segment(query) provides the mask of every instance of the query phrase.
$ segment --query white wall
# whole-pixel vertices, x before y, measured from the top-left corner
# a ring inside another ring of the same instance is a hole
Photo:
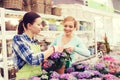
[[[120,15],[117,16],[119,17],[114,17],[113,20],[113,29],[114,27],[113,32],[113,37],[114,35],[113,40],[115,45],[120,45]]]

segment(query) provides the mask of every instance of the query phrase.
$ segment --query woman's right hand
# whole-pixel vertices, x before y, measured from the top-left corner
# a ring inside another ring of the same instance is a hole
[[[59,52],[62,53],[64,48],[61,46],[53,46],[51,47],[47,50],[44,52],[44,59],[47,59],[51,54],[55,52]]]
[[[54,52],[63,52],[64,47],[62,46],[54,46]]]

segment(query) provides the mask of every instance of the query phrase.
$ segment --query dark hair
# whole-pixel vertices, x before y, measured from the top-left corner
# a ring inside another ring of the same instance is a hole
[[[22,34],[24,32],[24,28],[26,28],[27,30],[27,25],[28,23],[33,24],[35,20],[35,19],[40,17],[41,16],[34,12],[28,12],[23,16],[23,20],[21,20],[18,26],[18,34]],[[23,26],[24,24],[24,27]]]

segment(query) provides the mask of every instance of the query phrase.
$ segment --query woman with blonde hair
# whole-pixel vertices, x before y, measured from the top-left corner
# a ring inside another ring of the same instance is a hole
[[[79,54],[87,57],[90,56],[90,52],[89,51],[84,44],[80,38],[74,34],[75,29],[76,31],[77,25],[77,21],[72,16],[68,16],[64,18],[62,25],[63,25],[63,29],[64,33],[63,33],[58,36],[57,37],[51,44],[50,46],[64,46],[64,49],[67,49],[65,50],[71,53],[70,57],[71,55],[72,61],[67,61],[67,67],[71,66],[71,64],[75,62],[75,57],[76,59],[75,53],[78,53]]]

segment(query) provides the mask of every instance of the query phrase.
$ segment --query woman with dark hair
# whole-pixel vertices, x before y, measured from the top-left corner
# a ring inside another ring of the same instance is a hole
[[[33,12],[30,12],[26,13],[21,21],[18,26],[18,34],[14,36],[12,46],[12,51],[14,55],[14,60],[15,68],[19,69],[18,70],[18,72],[16,74],[16,80],[22,79],[29,80],[29,78],[33,76],[37,76],[41,74],[42,74],[41,67],[41,65],[40,64],[46,59],[54,52],[57,51],[61,52],[63,51],[62,47],[53,47],[53,46],[48,49],[48,50],[43,53],[40,53],[40,46],[39,46],[34,38],[34,36],[40,32],[42,27],[41,22],[42,24],[42,20],[40,16],[40,15],[36,14],[38,13]]]

